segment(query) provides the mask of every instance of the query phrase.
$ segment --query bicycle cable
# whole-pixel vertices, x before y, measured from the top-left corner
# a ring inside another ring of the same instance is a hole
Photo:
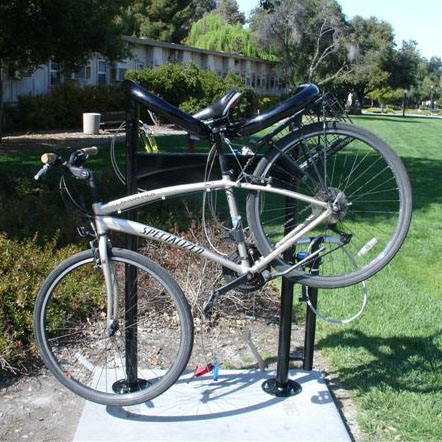
[[[126,178],[120,168],[116,157],[115,148],[116,141],[119,135],[123,130],[127,126],[125,121],[120,124],[120,125],[112,138],[110,148],[110,157],[112,166],[115,173],[120,182],[124,185],[126,185]],[[159,124],[151,112],[149,110],[149,115],[156,126]],[[143,121],[139,120],[139,128],[145,131]],[[143,192],[147,190],[143,188],[137,187],[138,192]]]
[[[93,216],[87,212],[86,206],[83,199],[77,190],[77,198],[74,197],[68,186],[64,175],[61,176],[59,183],[59,189],[62,200],[67,207],[71,206],[70,207],[82,216],[83,216],[92,220]],[[77,199],[81,201],[79,203]]]
[[[360,309],[357,313],[350,317],[345,319],[340,320],[336,319],[332,319],[328,317],[321,313],[318,309],[314,307],[308,294],[308,290],[305,291],[307,305],[311,309],[313,313],[326,322],[333,325],[343,325],[351,322],[357,319],[364,311],[367,305],[368,299],[368,293],[366,281],[362,281],[363,295],[362,303]],[[357,264],[352,254],[342,244],[342,248],[352,264],[357,268],[358,268]]]
[[[203,192],[202,211],[202,227],[203,233],[210,246],[214,251],[223,256],[227,256],[228,254],[221,252],[212,242],[210,238],[209,234],[207,230],[206,213],[206,206],[207,192]],[[206,163],[204,175],[204,181],[205,183],[209,181],[212,170],[216,156],[216,148],[215,143],[210,149]],[[214,216],[215,223],[223,229],[228,230],[219,222],[209,200],[209,208],[213,218]]]

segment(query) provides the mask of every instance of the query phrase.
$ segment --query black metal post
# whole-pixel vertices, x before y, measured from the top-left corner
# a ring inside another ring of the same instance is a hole
[[[307,303],[306,308],[306,317],[304,341],[303,358],[303,369],[308,371],[312,370],[313,366],[314,344],[315,340],[316,322],[317,317]],[[317,309],[318,292],[318,288],[307,287],[303,287],[303,295],[307,292],[308,298],[314,309]],[[319,267],[321,263],[321,259],[317,257],[312,264],[311,271],[311,275],[319,275]],[[320,246],[320,241],[315,241],[311,249],[311,252],[316,252]],[[302,299],[306,301],[308,299]]]
[[[306,307],[306,313],[305,334],[304,338],[303,361],[303,369],[308,371],[312,370],[313,366],[314,346],[315,339],[316,321],[316,314],[312,311],[308,305]],[[306,287],[304,288],[307,292],[312,305],[315,309],[317,308],[318,290],[317,288]]]
[[[262,386],[264,391],[274,396],[283,397],[291,396],[300,393],[302,389],[298,383],[289,379],[290,346],[291,340],[293,298],[294,282],[284,277],[282,278],[279,334],[278,348],[277,369],[276,378],[272,378],[264,382]],[[290,204],[290,200],[287,198],[285,212],[285,234],[292,230],[295,224],[296,214],[296,207],[294,203]],[[284,260],[289,261],[293,259],[294,248],[289,248],[283,255]]]
[[[137,272],[135,267],[126,265],[125,294],[125,331],[126,367],[127,385],[130,390],[137,385],[137,329],[136,325],[137,321],[137,286],[136,284]],[[128,195],[133,194],[137,192],[136,166],[136,153],[138,142],[138,106],[135,100],[129,99],[126,117],[126,141],[127,145],[126,160],[126,186]],[[137,251],[137,237],[133,235],[126,235],[126,248],[133,251]],[[136,220],[136,210],[132,209],[127,214],[127,219],[132,220]]]
[[[138,390],[145,387],[146,383],[138,378],[137,341],[137,282],[137,269],[132,266],[125,265],[125,354],[126,370],[124,378],[114,383],[113,390],[118,393],[125,393]],[[136,159],[136,153],[138,142],[138,104],[133,98],[128,97],[126,116],[126,184],[127,196],[137,192]],[[126,235],[126,248],[133,251],[137,251],[137,238],[133,235]],[[135,209],[131,209],[127,214],[127,219],[132,220],[136,220],[137,214]]]
[[[293,293],[294,283],[286,278],[282,278],[281,295],[279,342],[279,346],[277,364],[277,371],[276,382],[279,389],[284,389],[288,382],[288,377],[290,354],[291,332],[293,301]]]
[[[302,388],[298,383],[289,379],[290,346],[291,340],[292,315],[293,303],[293,293],[294,283],[286,278],[282,279],[279,335],[278,348],[277,369],[276,378],[272,378],[264,382],[262,386],[264,391],[275,396],[284,397],[291,396],[300,393]]]

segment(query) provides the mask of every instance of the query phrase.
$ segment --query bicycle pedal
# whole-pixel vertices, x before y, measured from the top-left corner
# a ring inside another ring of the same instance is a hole
[[[210,316],[213,308],[219,297],[220,296],[239,286],[240,285],[249,278],[249,273],[246,273],[233,280],[227,284],[212,292],[208,299],[203,308],[203,312],[205,316]]]
[[[216,302],[220,295],[220,294],[217,289],[210,294],[210,295],[203,307],[203,313],[206,318],[208,318],[212,315],[213,311],[213,308]]]

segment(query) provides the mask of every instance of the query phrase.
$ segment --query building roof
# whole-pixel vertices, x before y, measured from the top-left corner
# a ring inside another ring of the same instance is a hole
[[[128,36],[125,36],[124,39],[129,42],[149,46],[154,46],[167,48],[184,50],[203,54],[214,55],[239,59],[268,64],[273,65],[279,64],[279,62],[273,61],[264,60],[259,58],[246,56],[238,54],[212,50],[198,48],[190,46],[180,44],[164,42],[157,41],[152,39],[144,38],[140,38]]]

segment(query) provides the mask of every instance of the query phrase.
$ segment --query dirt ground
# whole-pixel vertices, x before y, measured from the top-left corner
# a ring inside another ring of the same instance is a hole
[[[89,135],[77,130],[63,132],[57,131],[30,132],[26,133],[19,133],[3,136],[0,145],[0,154],[4,154],[21,150],[31,150],[37,148],[74,147],[84,147],[102,144],[110,144],[117,130],[100,130],[99,134],[95,135]],[[155,136],[159,136],[169,134],[185,134],[186,132],[179,130],[171,125],[164,125],[160,126],[149,126],[152,130]],[[123,141],[125,136],[123,132],[117,136],[119,141]]]

